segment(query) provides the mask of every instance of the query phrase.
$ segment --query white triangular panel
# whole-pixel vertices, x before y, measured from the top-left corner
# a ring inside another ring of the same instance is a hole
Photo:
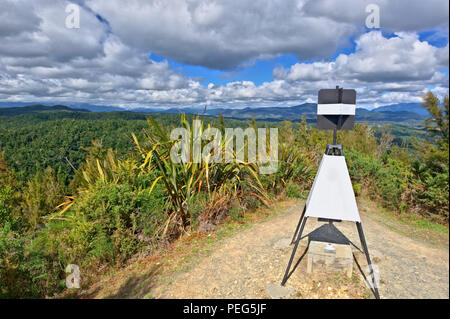
[[[349,221],[360,222],[360,218],[354,193],[348,170],[344,156],[323,155],[317,174],[307,200],[305,216],[310,217],[324,218]]]

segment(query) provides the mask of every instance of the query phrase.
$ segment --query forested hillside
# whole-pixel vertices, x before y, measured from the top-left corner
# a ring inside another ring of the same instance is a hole
[[[37,297],[52,296],[64,290],[65,267],[69,264],[78,264],[91,277],[83,277],[83,285],[89,285],[98,273],[110,267],[122,267],[134,256],[151,254],[160,247],[190,232],[210,230],[227,218],[238,218],[250,210],[262,205],[270,206],[274,200],[285,197],[306,198],[326,144],[331,141],[331,132],[317,130],[304,119],[300,123],[282,122],[276,124],[279,128],[278,171],[270,175],[260,174],[258,166],[250,162],[224,163],[176,164],[170,161],[170,150],[174,143],[169,138],[171,127],[191,128],[194,117],[174,114],[155,115],[146,120],[146,115],[124,112],[100,113],[59,110],[0,117],[0,297]],[[343,145],[356,195],[370,198],[396,214],[410,213],[443,224],[448,224],[449,158],[449,111],[448,98],[441,102],[430,93],[425,98],[425,107],[431,115],[420,128],[381,126],[374,127],[360,122],[352,131],[339,131],[338,140]],[[220,117],[200,117],[204,130],[209,124],[223,131],[225,127],[274,127],[273,123],[227,120]],[[428,136],[411,137],[409,133],[422,133]]]
[[[146,120],[148,115],[130,112],[82,112],[64,109],[50,109],[46,108],[33,108],[26,114],[17,111],[13,113],[17,115],[0,116],[0,150],[5,151],[5,157],[10,167],[14,169],[18,179],[25,181],[49,166],[56,172],[60,181],[67,185],[74,172],[71,166],[78,167],[87,155],[87,149],[95,139],[106,149],[112,148],[117,151],[119,158],[135,150],[131,136],[133,132],[140,134],[144,128],[148,127]],[[179,124],[179,115],[154,114],[153,116],[161,125],[173,127]],[[231,127],[246,124],[246,122],[227,120],[227,125]],[[206,122],[218,121],[217,119],[205,117]],[[258,125],[265,125],[261,121]]]
[[[131,138],[131,132],[138,134],[147,126],[146,119],[149,115],[132,112],[94,112],[73,110],[64,106],[56,106],[50,107],[38,105],[24,107],[6,108],[0,114],[0,150],[5,151],[5,157],[10,167],[14,169],[19,180],[25,181],[46,168],[51,167],[57,174],[59,181],[64,184],[68,183],[74,172],[72,166],[77,167],[85,159],[87,152],[86,148],[92,145],[92,141],[97,140],[106,149],[111,148],[117,150],[119,158],[135,150]],[[389,124],[389,130],[393,136],[393,143],[397,145],[403,145],[410,148],[414,140],[427,138],[425,128],[398,124]],[[179,114],[160,114],[156,113],[151,115],[163,126],[176,127],[179,123]],[[248,120],[240,120],[224,119],[226,127],[248,126]],[[380,137],[387,124],[380,123],[370,125],[376,137]],[[271,122],[257,121],[256,125],[260,127],[268,126],[275,127],[280,127],[282,122]],[[201,116],[206,123],[217,124],[219,120],[214,116]]]

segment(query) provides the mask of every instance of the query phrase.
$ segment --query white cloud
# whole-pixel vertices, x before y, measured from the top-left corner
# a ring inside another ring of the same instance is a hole
[[[119,104],[136,99],[135,103],[145,103],[148,97],[152,103],[152,96],[164,96],[164,94],[145,94],[149,90],[175,90],[189,87],[191,81],[169,67],[167,61],[156,62],[149,59],[147,53],[126,45],[116,36],[108,32],[108,27],[98,19],[92,11],[81,7],[81,29],[69,29],[65,27],[65,6],[70,2],[64,1],[43,1],[37,6],[22,2],[16,3],[6,1],[7,16],[17,19],[17,25],[28,19],[34,23],[25,24],[23,30],[14,35],[9,32],[0,32],[0,85],[0,99],[6,100],[51,101],[66,101],[71,102],[80,101]],[[16,26],[12,24],[10,29]]]
[[[348,45],[348,37],[363,33],[367,14],[365,8],[373,0],[346,0],[342,1],[320,0],[286,0],[281,3],[275,0],[266,0],[256,1],[250,0],[208,1],[200,0],[144,1],[130,0],[125,7],[120,1],[100,0],[88,0],[87,5],[107,20],[113,31],[128,45],[148,51],[153,51],[168,58],[184,63],[219,69],[231,69],[250,60],[287,53],[296,54],[301,60],[329,58],[339,46]],[[448,0],[434,0],[425,2],[421,0],[409,1],[392,1],[382,0],[377,2],[380,7],[380,16],[383,29],[391,31],[413,31],[435,29],[448,30]]]
[[[80,29],[65,28],[65,7],[69,2],[64,0],[31,2],[0,0],[2,9],[0,13],[0,101],[74,102],[132,107],[208,105],[215,106],[288,105],[317,100],[317,89],[338,85],[357,89],[359,102],[365,104],[418,100],[425,89],[429,88],[441,95],[448,92],[448,73],[440,72],[449,68],[449,47],[439,48],[419,38],[416,31],[434,29],[448,40],[448,1],[434,1],[424,4],[418,1],[380,2],[382,27],[397,32],[395,37],[387,38],[377,31],[364,33],[363,27],[366,15],[364,2],[351,1],[333,2],[326,0],[286,0],[282,5],[277,1],[200,1],[195,0],[149,1],[130,0],[125,6],[122,1],[92,0],[81,1]],[[154,61],[149,58],[151,52],[179,62],[217,69],[232,69],[252,65],[255,61],[285,54],[294,54],[302,61],[312,60],[316,62],[299,62],[288,68],[277,67],[273,71],[274,80],[257,85],[250,81],[236,81],[221,85],[213,83],[203,87],[197,79],[184,76],[179,69],[173,69],[167,61]],[[338,48],[349,44],[350,37],[356,39],[356,52],[348,54],[341,54],[334,60],[330,60]]]
[[[363,34],[356,42],[356,49],[354,53],[348,54],[340,54],[333,62],[297,63],[288,70],[277,69],[274,73],[274,77],[294,81],[300,80],[305,81],[315,81],[328,78],[365,81],[363,82],[394,82],[431,80],[437,71],[448,67],[448,45],[443,48],[434,47],[427,42],[420,41],[416,33],[398,33],[396,37],[385,38],[378,30]]]
[[[398,33],[396,37],[385,38],[378,30],[363,34],[356,42],[356,49],[354,53],[348,54],[340,54],[335,61],[328,62],[298,63],[287,69],[279,68],[275,69],[273,74],[276,79],[291,82],[299,82],[318,90],[328,83],[328,87],[333,87],[333,83],[346,87],[359,88],[361,95],[360,101],[369,103],[374,99],[366,93],[372,92],[382,102],[395,97],[400,101],[404,101],[409,96],[411,101],[416,101],[425,87],[432,85],[440,87],[448,86],[448,74],[439,71],[448,69],[448,45],[443,48],[437,48],[424,41],[420,41],[416,33]]]
[[[446,31],[448,36],[449,14],[449,2],[446,0],[431,0],[425,1],[417,0],[403,1],[381,0],[342,0],[338,1],[330,0],[316,0],[312,1],[308,1],[304,8],[307,14],[331,18],[335,21],[363,26],[368,15],[365,10],[368,4],[375,4],[379,6],[380,10],[380,26],[383,30],[391,32],[408,31],[421,31],[439,28]]]
[[[41,20],[35,13],[32,4],[28,3],[24,1],[2,1],[1,6],[2,10],[0,12],[0,38],[3,38],[22,35],[22,33],[29,32],[37,31]]]
[[[195,0],[151,1],[129,1],[125,7],[121,2],[105,0],[90,0],[86,4],[107,20],[111,26],[113,32],[128,45],[159,54],[171,59],[184,63],[225,70],[229,70],[249,60],[286,53],[292,53],[303,59],[324,58],[331,56],[343,39],[355,32],[355,27],[347,23],[339,23],[325,17],[306,16],[302,8],[305,1],[286,0],[281,3],[273,0],[251,1],[236,0],[232,1],[199,1]]]

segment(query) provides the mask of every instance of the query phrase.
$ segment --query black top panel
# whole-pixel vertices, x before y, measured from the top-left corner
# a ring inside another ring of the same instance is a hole
[[[320,89],[318,97],[318,104],[334,104],[338,103],[349,104],[356,104],[356,91],[353,89]]]
[[[348,130],[353,129],[355,116],[353,115],[318,115],[317,118],[317,125],[319,129],[328,130],[335,130],[333,129],[342,130]]]

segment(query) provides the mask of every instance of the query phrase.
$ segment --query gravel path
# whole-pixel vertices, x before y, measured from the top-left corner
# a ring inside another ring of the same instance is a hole
[[[203,258],[190,270],[175,277],[169,285],[157,287],[152,295],[158,298],[269,298],[263,287],[281,281],[291,252],[292,247],[283,247],[283,243],[290,240],[303,207],[299,205],[288,208],[285,214],[274,217],[267,221],[257,224],[220,242],[212,254]],[[372,258],[379,268],[380,278],[380,298],[449,298],[449,248],[437,248],[397,233],[378,223],[363,212],[361,217],[366,238]],[[354,267],[352,279],[348,279],[343,276],[313,273],[309,276],[306,272],[306,258],[304,258],[286,283],[296,291],[291,298],[374,298],[364,284],[363,277],[357,267]],[[350,240],[360,246],[355,223],[342,222],[333,224]],[[325,223],[309,219],[306,225],[304,234],[308,234]],[[356,258],[364,271],[367,265],[362,254],[353,249]],[[296,260],[302,255],[307,243],[307,237],[301,241]]]

